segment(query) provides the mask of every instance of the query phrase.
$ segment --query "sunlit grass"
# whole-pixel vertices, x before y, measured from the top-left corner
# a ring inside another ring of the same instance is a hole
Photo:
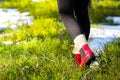
[[[9,28],[5,30],[3,30],[5,31],[0,33],[4,34],[2,33],[7,34],[11,34],[8,36],[1,36],[0,41],[0,42],[9,40],[13,41],[17,42],[15,41],[20,41],[30,39],[35,37],[39,38],[54,37],[58,38],[59,37],[65,32],[66,33],[65,29],[63,28],[63,24],[59,24],[54,18],[40,18],[42,19],[38,19],[34,20],[34,21],[33,25],[29,26],[25,25],[22,26],[17,28],[18,29],[13,30],[9,29]],[[62,29],[62,33],[61,31]]]
[[[104,52],[101,56],[99,60],[100,66],[93,69],[87,68],[83,69],[76,67],[75,67],[73,58],[71,54],[73,47],[70,47],[70,41],[66,40],[62,41],[59,39],[55,39],[47,38],[43,40],[33,39],[27,42],[25,41],[22,42],[18,45],[15,44],[6,46],[7,45],[0,44],[0,61],[1,59],[0,64],[1,70],[0,75],[1,79],[43,79],[55,79],[55,80],[59,79],[63,79],[63,78],[67,80],[71,79],[75,79],[79,80],[80,79],[87,78],[87,80],[91,79],[94,80],[102,79],[105,80],[119,79],[119,61],[120,57],[119,52],[119,47],[120,41],[111,43],[112,44],[107,45],[107,46]]]

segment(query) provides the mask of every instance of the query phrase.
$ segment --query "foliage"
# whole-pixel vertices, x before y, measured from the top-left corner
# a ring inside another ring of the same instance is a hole
[[[0,7],[7,8],[18,8],[22,13],[22,11],[26,11],[31,4],[33,2],[30,0],[5,0],[4,2],[0,3]],[[3,5],[3,3],[4,3],[4,4]]]
[[[37,2],[32,2],[32,0],[5,0],[5,2],[1,3],[0,7],[9,8],[18,8],[21,12],[26,11],[30,11],[31,15],[35,17],[33,18],[37,18],[39,19],[40,17],[44,17],[48,18],[53,17],[59,20],[58,11],[57,3],[56,0],[46,0],[39,2],[35,3]],[[108,16],[120,16],[119,12],[120,13],[119,7],[120,9],[120,1],[114,0],[92,0],[91,6],[89,10],[90,18],[93,23],[105,22],[105,18]],[[114,8],[114,12],[113,10]]]
[[[12,30],[8,29],[1,33],[3,34],[7,34],[9,35],[5,35],[1,36],[0,41],[0,42],[5,41],[11,40],[12,41],[16,42],[20,41],[27,40],[31,39],[35,37],[40,38],[53,37],[57,37],[61,35],[61,34],[65,32],[64,27],[63,29],[63,24],[56,23],[58,22],[53,18],[54,19],[50,18],[42,18],[40,19],[35,19],[33,25],[30,26],[24,25],[16,29],[17,30]],[[62,33],[60,34],[61,31],[59,30],[62,30]]]
[[[99,0],[101,1],[97,0],[99,1],[95,0],[92,0],[92,1],[91,5],[93,6],[89,9],[90,17],[90,18],[94,24],[94,21],[96,23],[97,21],[97,23],[101,22],[105,22],[106,20],[104,19],[108,16],[120,16],[119,12],[120,13],[119,7],[120,9],[120,1],[110,0]]]
[[[37,2],[32,2],[32,0],[12,0],[8,1],[10,0],[6,0],[2,3],[1,3],[0,7],[2,7],[6,9],[9,8],[18,8],[20,12],[29,11],[30,11],[31,15],[35,17],[33,18],[47,17],[56,17],[58,20],[58,15],[57,4],[56,0],[51,0],[53,1],[47,0],[40,2],[35,3]]]
[[[29,9],[30,9],[31,15],[35,17],[35,18],[46,17],[53,17],[57,19],[58,19],[58,15],[57,2],[54,0],[50,1],[46,1],[44,2],[34,3],[32,4]]]

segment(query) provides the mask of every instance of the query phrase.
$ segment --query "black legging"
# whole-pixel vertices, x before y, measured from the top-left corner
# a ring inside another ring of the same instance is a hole
[[[89,0],[57,0],[58,2],[58,7],[61,19],[63,22],[66,28],[70,35],[73,39],[77,36],[81,34],[85,34],[86,39],[88,40],[90,31],[90,23],[88,13],[88,8]]]

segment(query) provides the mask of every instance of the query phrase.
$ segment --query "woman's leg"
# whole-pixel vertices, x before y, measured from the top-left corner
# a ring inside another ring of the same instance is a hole
[[[75,0],[75,5],[74,10],[75,8],[75,14],[78,22],[81,26],[80,27],[82,28],[83,32],[84,33],[87,40],[88,40],[90,31],[90,24],[88,12],[88,6],[90,2],[90,0]]]
[[[75,3],[74,5],[74,0],[57,0],[58,2],[58,6],[60,17],[66,28],[68,32],[74,41],[74,39],[79,35],[84,33],[82,31],[84,30],[81,30],[81,28],[74,15],[74,9]],[[77,49],[79,48],[75,45],[78,43],[75,43],[73,53],[75,57],[75,62],[78,66],[81,62],[81,59],[79,51],[81,49]]]
[[[86,65],[87,64],[88,65],[92,64],[90,63],[95,60],[95,58],[94,54],[91,49],[90,49],[88,44],[87,41],[89,37],[90,29],[90,23],[88,13],[88,5],[90,0],[75,0],[75,6],[74,7],[75,11],[75,15],[78,22],[81,28],[81,31],[82,29],[84,34],[79,35],[75,38],[74,43],[75,43],[75,47],[74,51],[76,54],[77,50],[79,50],[81,58],[80,64],[78,64],[82,67]]]
[[[74,9],[73,11],[74,7],[74,0],[57,0],[58,2],[58,7],[60,15],[60,17],[66,28],[73,40],[74,40],[74,39],[77,35],[82,34],[82,31],[79,24],[76,20],[74,16]]]
[[[88,46],[86,38],[87,39],[88,39],[90,26],[88,25],[90,25],[89,20],[87,13],[89,13],[85,10],[87,9],[84,0],[79,0],[81,1],[75,0],[58,0],[58,6],[61,19],[63,22],[66,28],[73,39],[74,41],[74,47],[73,54],[75,54],[75,60],[76,64],[82,67],[87,63],[90,63],[94,58],[93,59],[94,55],[93,53]],[[75,11],[76,18],[74,16],[74,9]],[[80,12],[79,10],[80,7]],[[77,18],[77,20],[75,19]],[[80,5],[82,6],[79,6]]]

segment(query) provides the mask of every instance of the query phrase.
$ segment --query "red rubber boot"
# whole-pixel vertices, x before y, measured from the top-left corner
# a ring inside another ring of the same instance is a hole
[[[80,51],[81,58],[80,62],[81,60],[80,65],[82,67],[84,67],[86,65],[90,65],[92,61],[95,61],[95,57],[93,52],[92,51],[89,47],[88,44],[86,44],[83,46],[82,47]]]
[[[75,62],[76,66],[79,66],[81,62],[81,56],[78,52],[78,54],[74,54]]]

